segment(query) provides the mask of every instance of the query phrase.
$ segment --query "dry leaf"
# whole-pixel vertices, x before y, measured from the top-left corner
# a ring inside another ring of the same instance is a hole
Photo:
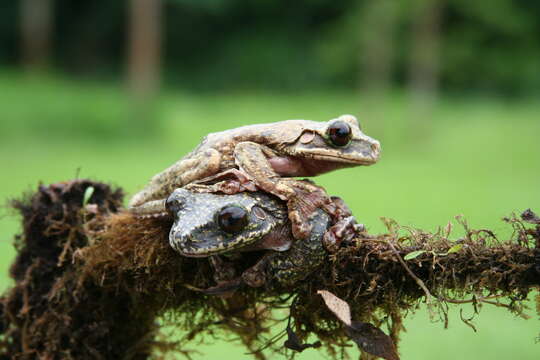
[[[351,325],[351,317],[350,308],[348,303],[339,298],[330,292],[325,290],[320,290],[316,292],[322,296],[325,303],[328,308],[335,314],[337,318],[345,324],[349,326]]]
[[[400,360],[396,348],[390,336],[386,335],[383,331],[369,323],[354,321],[351,326],[347,327],[346,331],[348,335],[358,346],[361,350],[378,357],[388,360]]]
[[[335,314],[337,318],[345,324],[347,334],[359,347],[363,351],[372,355],[388,360],[400,360],[396,348],[391,338],[378,328],[369,323],[360,322],[351,320],[351,316],[350,307],[347,302],[339,298],[330,292],[325,290],[319,290],[317,293],[322,296],[328,308]],[[291,338],[289,333],[289,340]]]

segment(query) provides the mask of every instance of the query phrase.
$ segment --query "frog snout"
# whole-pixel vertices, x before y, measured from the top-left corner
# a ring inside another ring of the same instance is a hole
[[[177,243],[185,243],[189,241],[189,237],[186,237],[183,233],[179,231],[175,231],[173,234],[174,241]]]
[[[371,144],[371,149],[373,153],[374,158],[378,158],[380,154],[381,150],[380,142],[376,140],[374,140]]]
[[[199,254],[198,247],[196,243],[194,243],[191,236],[187,235],[183,232],[178,231],[178,232],[171,233],[170,242],[174,249],[181,253],[183,255],[189,257],[202,257],[207,256],[203,254]]]

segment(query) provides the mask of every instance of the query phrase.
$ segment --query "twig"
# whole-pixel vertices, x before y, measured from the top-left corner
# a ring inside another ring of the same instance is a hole
[[[387,241],[388,244],[401,264],[405,269],[409,275],[413,278],[420,288],[424,291],[426,295],[426,299],[430,313],[430,315],[434,315],[431,310],[432,302],[432,297],[433,297],[429,290],[423,281],[415,275],[402,258],[397,250],[394,246],[391,241]]]
[[[438,300],[454,304],[465,304],[469,303],[478,302],[493,303],[486,300],[501,298],[499,297],[503,297],[503,295],[490,295],[492,296],[480,297],[475,297],[471,299],[467,300],[463,300],[451,299],[440,296],[436,296]],[[498,304],[501,305],[503,304]]]

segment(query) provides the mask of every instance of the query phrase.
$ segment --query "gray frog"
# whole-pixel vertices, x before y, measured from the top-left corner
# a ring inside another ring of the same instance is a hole
[[[298,177],[313,176],[342,168],[377,163],[380,153],[380,143],[361,132],[357,118],[351,115],[344,115],[326,122],[320,122],[305,120],[290,120],[267,124],[251,125],[208,135],[197,148],[168,168],[153,177],[148,185],[131,199],[129,206],[132,212],[141,216],[152,216],[164,212],[164,200],[177,188],[201,181],[221,173],[237,169],[248,183],[287,202],[288,213],[294,237],[298,239],[306,238],[310,231],[307,219],[317,206],[308,207],[302,206],[302,195],[310,184],[303,184],[303,189],[297,189],[298,182],[286,177]],[[252,189],[239,188],[228,192],[233,193]],[[328,200],[320,198],[318,204]]]
[[[317,210],[309,220],[312,230],[308,238],[300,241],[294,239],[291,232],[285,204],[274,196],[260,192],[245,192],[232,195],[194,192],[183,188],[175,190],[166,201],[167,210],[173,215],[175,220],[169,235],[170,245],[182,255],[190,257],[210,257],[215,267],[221,264],[219,258],[214,255],[230,254],[240,251],[248,251],[268,249],[273,250],[265,255],[255,265],[244,272],[241,278],[248,285],[255,287],[265,284],[269,278],[281,285],[291,285],[305,278],[322,263],[326,255],[324,244],[326,233],[334,237],[336,232],[329,231],[332,226],[332,217],[322,210]],[[346,221],[348,226],[354,218],[342,216],[342,220],[337,225],[340,229]]]

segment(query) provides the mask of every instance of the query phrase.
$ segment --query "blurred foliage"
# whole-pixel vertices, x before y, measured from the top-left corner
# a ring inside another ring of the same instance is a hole
[[[300,0],[292,2],[284,0],[164,0],[164,70],[166,83],[195,89],[268,88],[294,90],[312,88],[355,86],[363,50],[360,45],[361,32],[373,32],[372,36],[377,37],[376,29],[363,28],[362,15],[370,0]],[[451,90],[487,90],[511,95],[540,90],[540,2],[525,0],[431,0],[444,3],[440,40],[441,82],[443,88]],[[128,1],[114,1],[98,0],[82,2],[66,0],[55,0],[54,63],[57,68],[80,74],[119,76],[124,62]],[[400,12],[391,46],[396,50],[391,77],[398,86],[405,81],[409,59],[411,18],[419,0],[400,1]],[[0,6],[0,63],[17,64],[18,12],[17,0],[4,0]]]
[[[0,121],[0,139],[4,140],[10,138],[15,134],[19,134],[38,139],[44,137],[57,139],[66,137],[93,138],[101,141],[116,139],[129,134],[129,113],[128,98],[116,87],[105,87],[86,82],[69,82],[56,77],[43,75],[31,77],[25,77],[20,74],[3,71],[0,75],[1,79],[0,84],[0,105],[2,109],[2,118],[8,121]]]

